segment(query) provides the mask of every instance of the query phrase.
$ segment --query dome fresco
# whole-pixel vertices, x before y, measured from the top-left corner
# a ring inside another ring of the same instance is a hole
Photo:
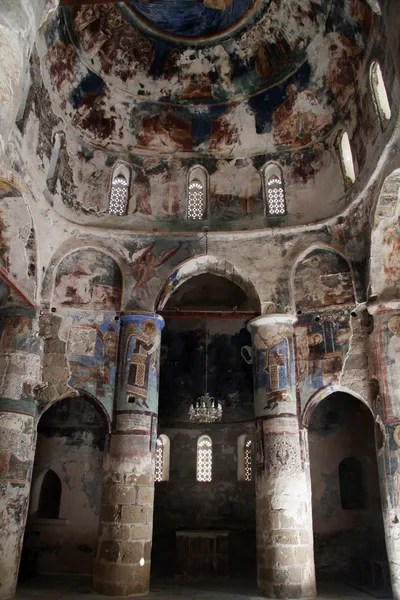
[[[371,60],[379,60],[392,109],[395,113],[394,68],[389,55],[382,52],[386,43],[381,18],[365,0],[209,0],[200,3],[193,0],[133,0],[129,2],[61,7],[40,34],[39,51],[44,83],[51,97],[53,111],[68,125],[70,183],[76,195],[74,203],[87,223],[93,224],[92,214],[107,220],[109,170],[119,157],[128,161],[132,170],[131,204],[137,208],[113,224],[118,227],[165,228],[196,228],[185,220],[185,184],[190,167],[198,162],[208,170],[210,190],[209,228],[264,227],[264,210],[262,168],[270,160],[282,166],[288,209],[286,224],[296,225],[312,219],[321,220],[344,209],[369,175],[396,119],[394,114],[383,135],[371,95],[369,73]],[[348,190],[344,182],[336,142],[340,130],[348,131],[355,165],[356,183]],[[62,212],[71,205],[70,190],[63,195]],[[99,195],[98,184],[101,180],[104,192]]]
[[[195,0],[128,0],[131,14],[138,24],[146,26],[153,32],[180,40],[206,37],[208,40],[217,38],[227,30],[235,30],[241,24],[245,23],[247,18],[253,14],[254,5],[261,3],[256,0],[206,0],[202,2]]]

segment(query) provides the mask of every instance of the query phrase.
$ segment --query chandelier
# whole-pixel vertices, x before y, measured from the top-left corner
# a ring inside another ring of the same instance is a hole
[[[191,421],[203,423],[210,423],[222,420],[222,407],[221,402],[217,401],[214,397],[210,396],[207,390],[208,378],[208,335],[207,320],[206,322],[206,333],[205,356],[206,359],[205,364],[205,393],[201,396],[195,402],[190,405],[189,412],[189,420]]]

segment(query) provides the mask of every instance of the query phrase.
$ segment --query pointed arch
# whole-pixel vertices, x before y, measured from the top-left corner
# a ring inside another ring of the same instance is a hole
[[[212,442],[211,438],[207,435],[203,435],[198,438],[197,443],[196,466],[196,480],[199,482],[212,482]]]
[[[380,120],[382,130],[385,130],[391,117],[391,109],[383,76],[380,65],[377,61],[373,61],[370,66],[370,84],[375,108]]]
[[[199,221],[206,220],[208,215],[208,188],[209,176],[207,170],[201,165],[195,165],[189,169],[187,184],[187,220]]]
[[[122,216],[126,214],[128,204],[130,187],[131,177],[131,172],[129,167],[123,163],[119,163],[113,168],[109,197],[109,213],[115,215]]]
[[[264,195],[265,211],[265,216],[281,216],[285,215],[287,211],[286,206],[286,201],[283,176],[282,168],[276,163],[267,163],[262,170],[262,175]]]

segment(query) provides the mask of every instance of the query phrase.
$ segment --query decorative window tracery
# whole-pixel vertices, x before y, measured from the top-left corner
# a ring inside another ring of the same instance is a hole
[[[167,481],[169,478],[169,462],[170,444],[169,439],[166,435],[162,434],[157,438],[155,454],[155,482]]]
[[[244,480],[247,481],[252,481],[252,441],[251,439],[247,439],[245,443],[244,454]]]
[[[205,219],[207,215],[207,201],[208,197],[207,186],[208,179],[206,170],[201,166],[195,166],[190,170],[189,174],[187,194],[187,216],[188,220],[200,221]]]
[[[204,435],[199,438],[197,444],[197,481],[202,482],[212,482],[212,442],[209,436]]]
[[[370,71],[370,81],[373,97],[375,108],[379,117],[382,129],[385,129],[391,117],[391,109],[380,65],[376,61],[371,64]]]
[[[276,163],[270,163],[265,166],[263,171],[265,200],[266,206],[266,216],[282,216],[286,214],[286,203],[283,179],[281,168]]]
[[[109,213],[121,216],[126,214],[129,196],[130,171],[124,164],[114,169],[110,192],[109,205]]]

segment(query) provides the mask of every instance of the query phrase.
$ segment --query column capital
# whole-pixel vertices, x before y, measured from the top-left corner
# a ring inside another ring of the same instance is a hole
[[[261,315],[252,319],[247,326],[250,333],[252,329],[262,326],[267,326],[273,324],[285,324],[289,323],[294,324],[297,319],[297,315],[290,313],[273,313],[269,314]]]
[[[137,320],[138,323],[142,323],[148,320],[154,321],[155,324],[158,330],[161,331],[165,324],[164,318],[160,315],[154,312],[138,311],[124,311],[120,313],[120,318],[122,322],[127,321],[132,321]]]

